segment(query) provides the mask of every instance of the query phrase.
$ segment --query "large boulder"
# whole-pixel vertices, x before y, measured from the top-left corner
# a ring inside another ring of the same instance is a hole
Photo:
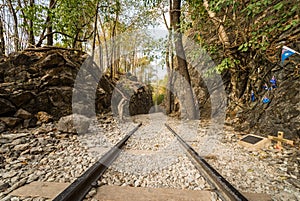
[[[16,112],[14,116],[18,118],[25,119],[30,119],[32,116],[32,114],[25,110],[21,108],[22,109],[20,109]]]
[[[72,114],[64,117],[61,117],[57,125],[58,130],[65,133],[73,133],[84,134],[88,132],[89,124],[90,126],[91,119],[85,116],[76,114]]]
[[[128,116],[129,115],[131,116],[139,114],[147,114],[151,111],[150,110],[153,105],[152,95],[152,91],[150,87],[142,83],[137,81],[134,79],[128,79],[131,78],[127,76],[123,76],[117,83],[113,92],[111,103],[112,110],[115,115],[118,115],[118,106],[120,102],[123,98],[127,99],[124,106],[124,112],[123,114]]]
[[[62,48],[46,47],[41,48],[31,49],[11,54],[5,59],[0,61],[0,117],[4,117],[4,121],[1,121],[1,131],[8,127],[12,128],[14,118],[16,117],[20,120],[24,127],[31,127],[38,123],[42,123],[39,112],[42,111],[50,115],[52,120],[57,121],[61,117],[69,115],[73,113],[72,100],[73,94],[78,89],[74,89],[74,85],[79,71],[83,64],[90,64],[85,62],[88,57],[86,53],[80,51],[70,50]],[[95,98],[90,103],[96,105],[96,112],[100,112],[109,108],[111,95],[113,88],[112,82],[107,79],[104,75],[100,80],[101,84],[93,83],[97,88],[93,88],[92,94],[96,94]],[[80,97],[87,96],[86,86],[82,87]],[[85,107],[81,107],[82,112],[87,111],[86,106],[91,107],[85,103],[81,103]],[[93,63],[90,68],[99,69]],[[91,72],[85,72],[88,74],[81,78],[85,79],[85,76],[90,76]],[[98,70],[91,73],[100,73]]]
[[[0,99],[0,106],[1,110],[0,111],[0,115],[12,114],[13,113],[16,111],[16,107],[8,100],[1,98]]]
[[[147,86],[138,82],[132,77],[126,81],[112,80],[103,74],[101,70],[94,62],[90,62],[90,58],[85,52],[52,47],[41,47],[43,48],[29,49],[11,54],[0,63],[0,117],[5,117],[1,124],[1,130],[8,128],[12,128],[14,124],[26,127],[30,127],[40,123],[47,123],[41,117],[39,112],[42,111],[50,115],[52,120],[57,121],[62,117],[70,115],[74,113],[92,117],[98,113],[111,110],[111,105],[116,99],[112,100],[112,95],[116,90],[115,84],[121,83],[121,91],[126,91],[130,100],[128,107],[128,115],[148,113],[152,105],[152,98],[151,89]],[[116,101],[121,100],[120,95],[117,94]],[[14,121],[17,116],[18,121]]]
[[[4,62],[0,64],[5,69],[2,73],[4,83],[0,85],[0,104],[1,108],[5,108],[0,111],[0,116],[9,116],[13,115],[21,108],[32,114],[36,114],[40,111],[44,111],[53,116],[53,120],[57,120],[62,116],[68,115],[72,113],[72,92],[73,86],[77,73],[87,56],[85,53],[79,51],[69,50],[61,48],[38,48],[23,51],[11,54]]]
[[[6,126],[10,128],[16,127],[16,126],[20,125],[21,121],[21,119],[14,117],[0,117],[0,121],[4,123],[5,123]]]

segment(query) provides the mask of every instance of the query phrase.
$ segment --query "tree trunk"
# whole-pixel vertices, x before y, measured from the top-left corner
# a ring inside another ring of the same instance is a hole
[[[105,29],[100,16],[99,17],[99,22],[102,33],[103,33],[104,47],[100,47],[102,48],[100,49],[105,48],[105,53],[104,52],[106,61],[107,62],[104,62],[102,61],[103,70],[104,68],[105,70],[107,66],[108,68],[109,60],[109,54],[106,34]],[[103,60],[104,60],[104,56],[102,54]],[[104,51],[102,51],[102,53],[103,54]]]
[[[2,18],[0,18],[0,56],[5,55],[5,45],[4,30],[4,24],[2,20]]]
[[[80,38],[81,36],[80,35],[81,29],[79,28],[77,28],[75,34],[76,32],[75,37],[73,41],[72,48],[80,50],[82,50],[82,42],[81,44],[82,40]]]
[[[100,70],[103,74],[104,66],[104,57],[103,50],[104,52],[103,48],[103,45],[101,41],[100,36],[98,29],[96,29],[98,41],[99,43],[99,62]]]
[[[181,76],[181,85],[183,88],[183,93],[180,98],[181,100],[181,110],[182,114],[186,116],[189,119],[195,119],[197,115],[196,114],[196,109],[192,90],[190,77],[189,75],[185,52],[182,41],[182,34],[180,30],[180,22],[181,10],[180,12],[181,6],[181,0],[173,0],[173,8],[171,11],[171,25],[174,32],[174,41],[176,54],[176,58],[175,56],[177,62],[179,75]]]
[[[53,44],[53,34],[54,36],[52,22],[50,14],[50,11],[49,11],[47,16],[45,24],[47,24],[47,25],[43,30],[42,35],[41,33],[39,41],[36,45],[36,47],[40,47],[42,44],[45,38],[48,38],[47,39],[47,45],[52,46]],[[54,9],[54,8],[56,5],[56,1],[54,0],[50,0],[49,6],[49,10]],[[47,29],[46,37],[45,37],[45,33]]]
[[[120,66],[121,58],[120,60],[121,55],[120,57],[121,53],[121,49],[120,44],[117,44],[115,48],[116,48],[116,53],[115,55],[117,59],[115,61],[115,74],[118,74],[120,71]]]
[[[111,79],[113,79],[115,77],[117,69],[118,55],[117,55],[116,34],[117,27],[119,16],[119,12],[117,12],[116,15],[114,22],[113,20],[113,25],[111,35],[112,46],[111,47],[111,63],[110,61],[111,69]]]
[[[14,6],[13,8],[12,0],[7,0],[9,8],[10,11],[13,16],[14,24],[14,32],[13,36],[14,40],[13,39],[14,43],[14,47],[15,51],[18,51],[20,46],[19,44],[19,40],[18,25],[18,20],[16,12]]]
[[[47,45],[52,46],[53,46],[53,34],[49,34],[53,32],[53,28],[51,16],[50,10],[48,13],[48,14],[46,22],[48,26],[47,27]],[[49,11],[50,9],[51,10],[55,7],[56,1],[54,0],[50,0],[49,5]]]
[[[217,28],[218,30],[218,35],[220,39],[220,40],[225,47],[229,47],[230,45],[230,41],[228,36],[223,25],[222,26],[222,21],[216,17],[216,14],[209,9],[209,4],[207,0],[203,0],[203,4],[205,8],[208,13],[209,17],[210,17]]]
[[[29,20],[27,19],[23,9],[22,9],[23,7],[21,1],[22,0],[18,0],[18,5],[22,13],[23,17],[23,22],[25,26],[26,27],[28,28],[25,29],[27,36],[28,34],[29,39],[31,37],[29,37],[30,35],[30,31],[28,27],[30,27],[28,22]],[[22,2],[24,3],[25,7],[27,7],[27,3],[26,1]],[[28,42],[29,44],[29,41]]]
[[[166,55],[166,60],[167,72],[168,78],[167,82],[166,97],[166,114],[171,114],[172,112],[172,106],[174,103],[172,96],[172,92],[173,84],[172,86],[173,74],[173,68],[170,61],[170,43],[168,42],[169,43],[167,48]],[[168,41],[170,41],[170,35]],[[171,54],[172,56],[172,51]],[[172,33],[168,33],[170,34]],[[172,57],[171,58],[172,60]]]
[[[33,47],[35,44],[34,34],[33,25],[34,27],[33,21],[31,18],[29,21],[29,39],[28,44],[29,42],[29,47]],[[34,0],[30,0],[30,5],[31,9],[33,7],[35,3]]]
[[[172,96],[172,92],[173,84],[172,86],[173,74],[173,62],[171,62],[173,58],[174,54],[173,56],[172,39],[172,31],[171,27],[169,27],[165,16],[163,12],[163,17],[165,25],[168,30],[168,38],[166,50],[166,59],[165,57],[166,63],[168,79],[167,82],[166,97],[165,101],[166,103],[166,114],[171,114],[174,102],[174,100]],[[171,0],[170,1],[170,6],[169,4],[170,10],[172,10],[172,4]]]
[[[135,68],[136,70],[135,61],[136,50],[135,48],[130,56],[130,70],[131,74],[136,76],[136,73]],[[134,41],[134,47],[136,47],[135,44],[136,46],[136,41]]]
[[[95,52],[96,44],[97,28],[98,11],[99,9],[99,3],[98,1],[96,9],[95,13],[96,11],[95,15],[94,28],[93,32],[94,32],[93,38],[92,51],[92,55],[93,59],[91,60],[94,60],[94,56]]]

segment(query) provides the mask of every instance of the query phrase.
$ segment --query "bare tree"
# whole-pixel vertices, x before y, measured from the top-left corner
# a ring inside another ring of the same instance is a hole
[[[0,56],[4,55],[5,53],[5,45],[4,30],[4,24],[1,16],[0,21]]]
[[[53,31],[53,26],[51,20],[52,22],[52,17],[50,13],[53,8],[55,7],[56,1],[57,0],[50,0],[49,4],[49,8],[48,15],[46,20],[47,26],[47,45],[52,46],[53,44],[53,34],[51,34]]]
[[[172,28],[174,33],[174,40],[176,55],[175,57],[177,62],[177,68],[180,75],[184,79],[181,86],[183,87],[184,95],[185,96],[181,98],[183,102],[184,108],[186,112],[186,117],[190,119],[195,119],[196,117],[196,109],[192,91],[191,84],[190,75],[189,75],[185,52],[182,41],[182,34],[180,28],[181,5],[181,0],[173,0],[172,5],[172,10],[170,11],[171,23]]]
[[[18,24],[18,19],[16,11],[13,5],[13,4],[12,0],[7,0],[7,3],[10,11],[13,17],[14,23],[14,32],[13,36],[14,46],[15,51],[18,51],[20,47],[19,43],[19,39]]]
[[[34,27],[33,19],[30,19],[29,22],[29,42],[28,40],[29,46],[34,46],[35,44],[34,33],[34,29],[33,25]],[[34,7],[34,3],[35,4],[34,0],[30,0],[30,4],[29,2],[31,8]]]
[[[165,61],[166,59],[167,74],[168,76],[166,94],[166,114],[168,114],[172,113],[173,109],[174,102],[174,98],[172,94],[173,84],[173,69],[174,71],[173,63],[173,59],[174,55],[173,54],[172,35],[172,30],[171,26],[168,26],[168,24],[164,12],[163,14],[163,18],[165,25],[168,30],[168,38],[166,50]],[[171,0],[170,0],[170,4],[169,7],[171,11],[172,9],[172,4]]]
[[[222,23],[223,23],[223,21],[217,18],[215,13],[209,9],[209,4],[208,0],[204,0],[203,3],[203,4],[205,8],[208,13],[209,17],[213,22],[216,27],[217,27],[218,31],[218,33],[220,40],[225,47],[231,46],[230,45],[230,43],[229,38]]]

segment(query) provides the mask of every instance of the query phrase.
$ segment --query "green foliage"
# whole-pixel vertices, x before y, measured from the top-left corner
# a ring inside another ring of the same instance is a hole
[[[163,79],[156,80],[156,84],[152,84],[152,89],[153,93],[152,94],[153,102],[156,103],[156,101],[158,105],[162,103],[165,97],[166,91],[167,90],[165,86],[167,86],[168,81],[168,77],[166,74]]]
[[[238,5],[238,4],[239,3],[234,0],[210,0],[209,3],[210,10],[215,12],[217,13],[221,11],[222,9],[232,6],[233,6],[235,10],[236,9]]]
[[[254,17],[259,14],[261,14],[271,3],[272,5],[272,1],[270,0],[253,0],[241,11],[245,13],[246,13],[246,15],[250,17]]]
[[[166,86],[167,83],[165,82],[168,80],[159,80],[157,86],[151,86],[153,87],[153,91],[152,98],[154,103],[157,103],[157,105],[161,104],[163,102],[166,92],[166,88],[161,86]]]
[[[235,68],[236,65],[240,64],[240,61],[238,60],[233,60],[230,58],[226,58],[222,60],[220,64],[214,67],[207,70],[205,74],[205,77],[209,77],[216,73],[219,74],[220,74],[225,70],[232,68]]]
[[[39,37],[43,31],[48,25],[46,22],[47,15],[51,19],[49,23],[52,25],[54,31],[59,32],[64,34],[62,35],[55,35],[55,39],[56,39],[58,43],[62,43],[61,46],[66,47],[71,47],[75,40],[81,39],[85,37],[91,33],[91,25],[93,21],[96,10],[98,0],[57,0],[56,5],[54,9],[49,9],[48,4],[50,2],[39,3],[41,4],[35,3],[33,6],[27,5],[23,7],[17,7],[17,9],[21,11],[20,17],[23,18],[23,22],[22,26],[29,31],[34,31],[35,36]],[[33,22],[32,30],[28,23],[29,21]]]
[[[185,1],[187,2],[186,6],[188,7],[189,16],[191,21],[199,20],[199,21],[203,20],[207,20],[207,13],[203,5],[203,1],[201,0],[189,0]]]
[[[293,0],[280,1],[276,0],[252,0],[242,3],[240,1],[230,0],[209,0],[209,9],[214,12],[217,19],[224,26],[232,44],[232,46],[237,46],[239,52],[247,53],[248,52],[266,52],[277,38],[284,33],[298,26],[300,22],[299,14],[300,8],[300,4]],[[186,22],[185,31],[190,33],[192,31],[196,41],[202,45],[210,54],[220,58],[220,57],[224,57],[224,48],[220,45],[220,41],[217,35],[217,27],[208,16],[208,14],[203,5],[203,0],[187,0],[187,4],[190,17],[184,18],[189,22]],[[216,69],[221,69],[228,62],[223,61],[221,66]],[[201,36],[201,40],[196,40],[200,34]],[[191,28],[188,26],[192,24]]]
[[[246,42],[239,46],[238,50],[242,52],[246,52],[251,50],[249,49],[259,49],[265,51],[269,45],[270,44],[266,41],[260,41],[258,38],[258,37],[253,37],[252,39],[247,42]],[[267,37],[266,36],[266,35],[259,35],[259,37]]]
[[[76,39],[81,39],[87,36],[92,31],[89,28],[93,21],[93,17],[95,14],[97,2],[94,0],[58,0],[56,8],[53,10],[54,16],[53,20],[56,31],[62,32],[72,37],[63,36],[62,42],[68,46],[72,46],[72,45]]]
[[[245,52],[249,50],[258,50],[263,51],[267,50],[270,45],[270,42],[283,32],[288,30],[298,25],[300,21],[299,22],[299,17],[296,17],[299,12],[300,8],[300,4],[293,4],[292,0],[278,2],[270,0],[265,0],[261,1],[259,0],[255,0],[250,3],[242,10],[241,14],[245,15],[247,19],[253,23],[252,31],[251,31],[249,40],[240,45],[239,48],[240,51]]]
[[[153,101],[155,104],[156,102],[158,106],[159,105],[163,102],[164,98],[165,95],[163,94],[154,94],[153,97]]]
[[[47,6],[43,5],[33,4],[35,5],[31,6],[28,5],[22,8],[18,7],[16,8],[21,11],[22,11],[22,14],[19,16],[24,19],[22,25],[26,30],[31,31],[33,31],[35,36],[39,36],[39,35],[45,27],[46,26],[45,21],[48,10]],[[29,20],[33,22],[33,25],[32,30],[28,23],[24,23],[28,21]]]
[[[218,51],[218,47],[215,45],[212,44],[205,46],[205,49],[211,54],[216,54]]]

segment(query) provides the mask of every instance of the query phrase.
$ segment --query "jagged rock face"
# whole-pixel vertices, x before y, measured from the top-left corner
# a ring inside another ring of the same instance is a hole
[[[265,135],[277,135],[277,131],[283,131],[286,137],[291,138],[300,137],[300,96],[299,91],[300,85],[299,78],[300,80],[300,75],[290,71],[287,69],[293,69],[293,65],[289,64],[289,65],[283,68],[279,71],[274,73],[277,77],[278,88],[267,92],[262,90],[263,91],[260,95],[259,93],[257,102],[251,104],[251,110],[245,111],[240,118],[245,120],[245,122],[250,122],[241,125],[245,127]],[[266,104],[262,103],[262,97],[266,94],[270,100],[270,103]],[[271,80],[271,75],[267,77]]]
[[[0,85],[0,121],[6,125],[6,127],[13,128],[17,126],[30,127],[35,126],[37,122],[37,116],[38,112],[43,111],[53,116],[53,120],[57,120],[61,117],[72,113],[72,92],[74,83],[77,73],[87,56],[84,52],[63,49],[41,48],[39,49],[24,51],[12,54],[0,64],[0,74],[2,78]]]
[[[210,95],[208,90],[206,84],[203,79],[199,72],[190,66],[189,70],[191,79],[191,81],[194,93],[197,98],[198,105],[200,114],[200,119],[205,118],[203,119],[207,119],[211,118],[212,108],[211,109]]]
[[[286,138],[293,139],[300,137],[300,96],[299,92],[300,84],[300,75],[299,68],[300,58],[297,54],[285,61],[285,65],[281,66],[261,58],[254,59],[247,67],[249,71],[227,71],[222,74],[223,84],[226,90],[227,98],[227,103],[226,108],[227,116],[226,123],[231,125],[238,130],[246,133],[251,132],[262,136],[273,135],[277,136],[278,131],[283,131]],[[201,79],[201,75],[190,67],[190,72],[193,88],[199,104],[201,117],[206,118],[210,117],[211,105],[210,98],[211,94],[209,94],[206,83]],[[270,81],[273,76],[276,78],[278,87],[274,90],[264,90],[263,85],[267,82],[268,88],[272,87]],[[270,99],[270,103],[263,103],[262,100],[265,95]],[[254,91],[256,100],[252,103],[251,99],[251,91]],[[293,47],[296,51],[300,51],[300,45]],[[280,53],[278,50],[278,61],[280,58]],[[297,71],[298,64],[298,73]]]
[[[0,83],[0,102],[1,108],[0,115],[3,117],[12,116],[20,109],[33,116],[40,111],[44,111],[52,115],[56,120],[60,117],[71,113],[72,109],[71,105],[72,95],[72,89],[76,75],[82,63],[86,58],[86,54],[81,52],[77,52],[60,49],[37,49],[33,51],[26,51],[15,53],[9,56],[6,61],[0,64],[0,73],[3,78],[2,83]]]
[[[153,105],[152,95],[152,91],[150,87],[144,84],[137,81],[135,80],[133,76],[123,76],[117,83],[112,96],[112,110],[114,114],[115,115],[119,115],[118,107],[120,102],[122,98],[127,97],[125,98],[129,100],[124,103],[123,109],[124,107],[124,115],[131,116],[139,114],[148,114],[150,110]]]
[[[278,54],[278,62],[277,64],[267,61],[262,58],[253,61],[252,67],[253,71],[248,72],[247,79],[241,79],[241,82],[244,82],[245,86],[244,90],[240,90],[241,97],[239,103],[240,106],[234,105],[234,101],[230,102],[229,108],[236,113],[235,116],[231,117],[231,122],[238,130],[251,131],[257,134],[264,136],[270,135],[277,136],[278,131],[283,131],[286,138],[295,139],[300,137],[300,107],[299,103],[300,97],[299,90],[300,84],[299,80],[300,78],[299,69],[300,57],[297,55],[292,56],[281,65],[279,63],[281,53],[279,49]],[[277,81],[277,88],[274,90],[267,90],[263,89],[263,85],[266,83],[270,89],[271,85],[270,81],[274,75]],[[250,91],[253,90],[256,98],[255,102],[251,102],[250,97]],[[263,103],[262,99],[266,96],[270,99],[270,103]],[[300,51],[300,44],[291,47],[297,51]]]
[[[134,94],[130,99],[129,109],[129,113],[131,116],[141,114],[148,114],[152,106],[153,106],[152,93],[151,89],[148,86],[144,85],[136,90]]]
[[[89,108],[94,108],[93,114],[111,110],[111,98],[116,80],[112,81],[107,78],[107,76],[103,76],[95,64],[90,65],[87,62],[88,55],[82,52],[60,48],[40,48],[36,49],[32,49],[12,54],[3,60],[0,64],[0,132],[2,132],[7,128],[14,128],[18,126],[29,127],[35,126],[38,121],[37,114],[41,111],[48,113],[56,121],[62,117],[74,113],[74,108],[82,115],[90,117],[91,113],[84,113]],[[134,91],[130,100],[130,115],[147,113],[152,104],[151,91],[146,86],[142,86]],[[87,80],[88,83],[84,82],[79,84],[75,87],[77,76],[81,71],[83,64],[88,64],[88,66],[80,79]],[[74,102],[74,93],[80,97],[80,101]],[[131,86],[136,86],[141,85],[137,82]],[[98,80],[92,77],[96,75],[99,79]],[[73,102],[75,107],[72,107]]]

